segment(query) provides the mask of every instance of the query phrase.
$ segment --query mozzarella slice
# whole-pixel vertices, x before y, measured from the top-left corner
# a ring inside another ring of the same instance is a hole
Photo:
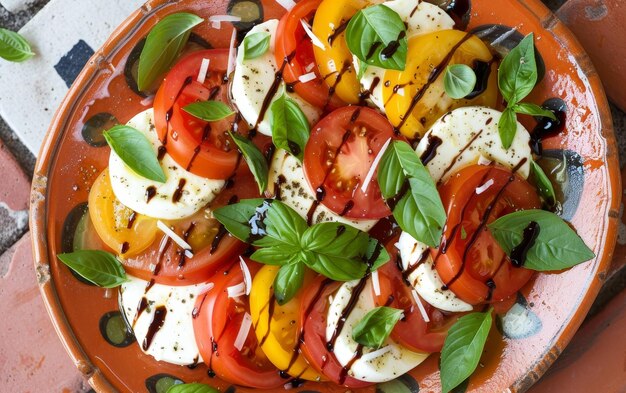
[[[408,280],[421,297],[424,300],[433,306],[444,311],[459,312],[472,311],[473,306],[459,299],[450,289],[444,289],[444,284],[433,265],[432,257],[428,256],[426,260],[422,261],[419,266],[410,273]],[[399,249],[404,271],[409,269],[419,262],[423,254],[429,247],[417,241],[406,232],[402,232],[399,240],[396,246]]]
[[[382,3],[397,13],[403,21],[407,27],[407,38],[409,39],[416,36],[442,30],[452,29],[454,26],[454,20],[438,6],[419,0],[393,0]],[[360,80],[362,90],[371,92],[369,97],[372,103],[385,113],[384,102],[382,92],[383,88],[385,69],[373,66],[368,66]]]
[[[363,355],[354,362],[348,371],[348,375],[356,379],[368,382],[377,383],[385,382],[396,378],[406,373],[418,365],[429,356],[425,353],[419,353],[411,351],[389,338],[383,346],[390,349],[376,350],[369,348],[363,348]],[[375,307],[371,292],[371,285],[368,281],[354,308],[349,314],[341,331],[338,335],[334,343],[333,353],[341,365],[345,366],[353,360],[358,345],[352,338],[353,329],[364,316]],[[353,291],[359,280],[344,283],[335,294],[329,308],[327,316],[326,339],[330,341],[337,326],[340,318],[350,299]]]
[[[252,28],[245,36],[261,32],[267,32],[271,34],[269,51],[256,58],[244,60],[244,52],[243,43],[239,47],[232,84],[232,100],[247,123],[252,129],[257,124],[261,111],[265,109],[262,120],[258,123],[257,130],[263,134],[271,136],[271,130],[269,120],[271,103],[264,108],[266,97],[272,93],[271,89],[276,79],[276,74],[280,66],[276,62],[274,53],[276,32],[279,20],[271,19]],[[319,120],[320,110],[301,99],[297,94],[284,92],[298,104],[311,124],[315,123]],[[270,100],[272,102],[281,96],[285,90],[285,83],[281,81],[274,95]]]
[[[528,177],[532,155],[529,144],[530,136],[528,131],[517,121],[517,132],[509,149],[505,149],[502,145],[498,130],[498,124],[502,113],[494,109],[474,106],[455,109],[445,115],[436,122],[421,140],[416,149],[417,154],[421,156],[429,147],[431,141],[438,137],[442,142],[436,149],[436,154],[432,160],[427,163],[427,167],[435,182],[444,182],[452,175],[464,167],[475,164],[480,160],[488,159],[511,169],[522,163],[516,173],[524,178]]]
[[[140,214],[161,219],[180,219],[190,216],[210,202],[221,190],[225,184],[225,180],[216,180],[203,178],[185,170],[182,166],[178,165],[169,154],[165,154],[161,161],[161,166],[166,176],[166,183],[161,183],[150,180],[138,175],[127,166],[115,152],[111,151],[109,162],[109,172],[113,191],[118,200],[124,205]],[[153,109],[148,109],[132,118],[127,124],[143,133],[152,144],[156,155],[160,142],[154,124]],[[180,199],[175,202],[174,195],[183,184]],[[147,195],[148,189],[154,189],[155,195],[148,200]]]
[[[132,326],[136,338],[140,347],[145,353],[152,356],[158,361],[164,361],[175,364],[182,365],[194,364],[202,361],[194,336],[192,314],[196,301],[197,296],[207,288],[206,284],[202,284],[190,286],[171,286],[155,284],[146,292],[149,282],[129,276],[130,281],[123,284],[120,289],[120,304],[127,319]],[[147,350],[143,349],[143,344],[155,316],[155,312],[160,306],[165,306],[165,316],[162,327],[156,331]],[[137,318],[137,311],[144,297],[147,302],[147,306]]]
[[[306,220],[312,205],[316,204],[316,198],[313,191],[306,180],[302,166],[296,158],[284,150],[277,150],[274,154],[271,164],[269,174],[269,184],[268,191],[273,195],[280,194],[280,200],[292,208]],[[355,220],[342,217],[332,211],[322,204],[319,204],[315,209],[312,219],[312,224],[323,222],[337,222],[344,223],[366,232],[370,230],[377,222],[377,220]]]

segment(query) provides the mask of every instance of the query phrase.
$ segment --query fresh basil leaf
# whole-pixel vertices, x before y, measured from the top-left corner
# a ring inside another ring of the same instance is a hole
[[[509,52],[500,65],[498,75],[498,80],[499,88],[504,98],[510,106],[516,104],[527,96],[533,89],[537,82],[538,76],[535,56],[534,39],[533,32],[527,36],[514,48]]]
[[[476,84],[477,78],[472,68],[464,64],[455,64],[447,67],[444,76],[444,87],[447,95],[454,99],[462,99],[471,93],[474,89]]]
[[[440,364],[442,389],[443,393],[447,393],[460,384],[472,374],[476,368],[478,364],[484,348],[492,323],[491,308],[486,313],[471,313],[460,318],[449,330],[441,352],[441,362]]]
[[[355,57],[355,62],[357,65],[357,78],[358,80],[362,79],[369,66],[368,64],[362,61],[357,57]]]
[[[218,101],[201,101],[189,104],[182,108],[184,111],[201,120],[211,122],[220,120],[230,116],[235,113],[229,106],[222,102]]]
[[[268,174],[269,170],[267,162],[260,150],[248,139],[240,135],[229,132],[229,134],[238,147],[246,161],[259,187],[259,193],[263,193],[267,187],[268,183]]]
[[[535,240],[528,250],[523,266],[529,269],[539,271],[552,271],[565,269],[589,260],[595,257],[593,251],[589,249],[583,241],[567,223],[554,213],[542,210],[524,210],[505,215],[488,225],[492,235],[505,252],[510,255],[512,250],[521,244],[524,238],[524,231],[532,221],[539,225],[539,233]]]
[[[368,258],[373,254],[369,235],[345,224],[337,223],[319,223],[306,230],[301,239],[303,261],[313,270],[336,281],[348,281],[362,278],[368,271]],[[389,255],[383,247],[370,270],[374,270],[389,260]],[[374,240],[374,245],[378,242]]]
[[[284,265],[280,268],[274,281],[274,293],[276,301],[279,305],[283,305],[291,300],[302,286],[304,280],[305,266],[302,262],[296,262]]]
[[[505,149],[509,149],[513,141],[517,131],[517,119],[514,110],[510,108],[506,108],[503,112],[499,120],[498,124],[498,128],[501,141],[502,144]]]
[[[403,310],[396,309],[384,306],[375,308],[367,313],[353,328],[352,337],[356,342],[369,348],[379,349],[387,339],[396,324],[403,316]]]
[[[249,34],[245,37],[243,42],[244,54],[244,60],[248,60],[260,57],[265,53],[266,53],[270,46],[270,41],[271,35],[267,32],[259,32],[257,33]]]
[[[167,393],[219,393],[219,390],[207,385],[199,383],[190,383],[188,384],[176,384],[170,387],[167,391]]]
[[[114,288],[128,281],[125,271],[122,265],[113,254],[99,250],[82,250],[69,253],[57,254],[58,259],[82,277],[96,285],[105,288]]]
[[[307,224],[305,220],[287,205],[275,199],[267,210],[263,223],[265,227],[266,236],[252,243],[256,246],[265,247],[285,246],[289,247],[293,250],[297,250],[300,246],[300,238],[307,229]]]
[[[205,20],[198,16],[190,13],[175,13],[167,16],[157,23],[151,30],[148,35],[139,59],[137,83],[139,90],[144,91],[149,89],[159,77],[168,70],[187,42],[192,28],[199,24]]]
[[[158,182],[163,183],[167,180],[164,172],[160,164],[154,147],[144,134],[134,128],[123,125],[118,125],[103,133],[105,139],[111,148],[129,168],[142,177]]]
[[[387,6],[380,4],[362,9],[353,16],[348,24],[345,37],[349,49],[355,56],[365,63],[387,69],[404,70],[406,62],[408,43],[406,36],[406,27],[398,14]]]
[[[551,110],[545,109],[538,105],[530,103],[518,103],[514,105],[513,104],[512,108],[516,113],[528,115],[533,116],[538,116],[547,117],[553,120],[557,120],[556,116]]]
[[[294,248],[284,244],[275,245],[266,247],[259,248],[249,257],[254,261],[268,265],[279,266],[283,266],[294,257]]]
[[[461,240],[465,240],[467,237],[467,233],[464,227],[462,225],[461,230]]]
[[[399,226],[416,239],[432,247],[438,247],[446,217],[445,211],[433,180],[415,152],[408,144],[401,141],[393,141],[381,159],[378,175],[378,180],[382,195],[387,201],[399,199],[393,209],[393,214]]]
[[[283,149],[289,152],[301,162],[302,162],[305,147],[310,135],[310,126],[307,118],[297,103],[284,94],[273,102],[270,108],[270,122],[272,133],[272,138],[274,145],[278,148]]]
[[[541,167],[535,161],[531,161],[530,165],[531,171],[540,194],[544,200],[547,205],[552,206],[556,203],[556,197],[555,193],[554,188],[550,180]]]
[[[225,206],[215,209],[212,213],[214,218],[218,220],[225,227],[227,231],[240,240],[246,242],[250,242],[251,235],[257,236],[261,236],[265,234],[265,229],[263,225],[263,221],[265,217],[265,212],[269,207],[270,200],[258,199],[244,199],[237,203]],[[252,227],[254,227],[254,233],[252,233]]]
[[[0,57],[11,62],[22,62],[30,58],[36,54],[32,52],[31,46],[25,38],[18,33],[2,28],[0,28]]]

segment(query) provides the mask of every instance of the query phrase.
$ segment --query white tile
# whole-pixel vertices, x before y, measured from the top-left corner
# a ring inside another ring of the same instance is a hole
[[[28,39],[37,55],[28,61],[21,63],[11,63],[0,60],[0,114],[28,148],[36,155],[55,111],[68,90],[67,86],[54,67],[62,57],[66,54],[81,40],[88,44],[93,50],[97,50],[117,26],[129,15],[143,4],[144,0],[51,0],[20,32]]]
[[[32,1],[22,0],[0,0],[0,4],[10,12],[13,13],[26,9]]]

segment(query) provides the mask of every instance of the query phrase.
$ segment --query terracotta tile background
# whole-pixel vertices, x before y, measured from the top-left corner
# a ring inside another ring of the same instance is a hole
[[[0,315],[6,316],[0,319],[0,392],[85,392],[90,390],[66,354],[52,327],[38,292],[31,254],[30,236],[27,232],[27,213],[31,173],[35,159],[0,118],[0,261]],[[622,225],[611,272],[602,291],[583,326],[558,360],[547,373],[529,392],[535,393],[554,392],[585,392],[626,393],[626,230],[626,225]],[[624,0],[546,0],[545,3],[555,9],[566,3],[557,13],[572,29],[589,52],[601,75],[614,104],[612,108],[623,169],[626,162],[626,115],[618,107],[626,109],[626,5]],[[16,30],[45,4],[46,0],[30,2],[29,8],[11,13],[0,4],[0,26]]]

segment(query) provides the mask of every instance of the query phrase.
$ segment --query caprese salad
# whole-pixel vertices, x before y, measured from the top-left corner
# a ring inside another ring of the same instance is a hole
[[[532,33],[503,59],[438,6],[422,0],[302,0],[294,4],[284,1],[285,15],[253,26],[238,43],[233,16],[216,14],[207,21],[191,13],[169,14],[151,30],[140,58],[138,88],[157,86],[153,107],[103,133],[111,149],[109,163],[90,189],[88,205],[92,225],[107,249],[58,254],[59,259],[89,281],[104,287],[119,287],[119,305],[143,352],[160,361],[181,365],[206,364],[210,374],[235,384],[264,389],[299,386],[305,381],[329,381],[353,389],[394,379],[413,369],[432,354],[441,352],[442,389],[449,392],[476,369],[492,320],[492,306],[514,295],[538,271],[560,270],[591,259],[595,256],[571,227],[551,211],[556,201],[553,186],[535,160],[538,152],[531,149],[531,135],[517,120],[517,115],[532,115],[547,126],[563,120],[562,115],[524,100],[538,81]],[[234,31],[229,48],[181,51],[192,29],[200,23]]]

